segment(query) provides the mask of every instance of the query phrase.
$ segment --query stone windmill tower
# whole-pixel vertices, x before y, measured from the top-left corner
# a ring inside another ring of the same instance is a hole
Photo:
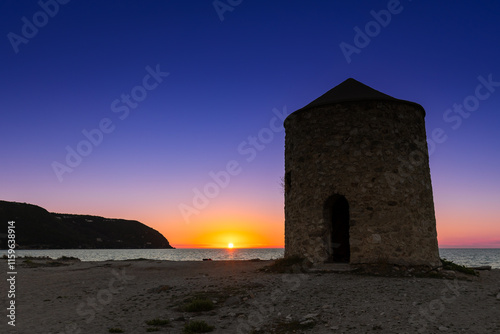
[[[285,256],[298,255],[304,256],[314,263],[331,262],[366,263],[389,263],[405,265],[440,265],[434,207],[424,120],[425,111],[419,104],[394,98],[371,88],[353,79],[348,79],[306,106],[290,114],[283,123],[286,129],[285,150]]]

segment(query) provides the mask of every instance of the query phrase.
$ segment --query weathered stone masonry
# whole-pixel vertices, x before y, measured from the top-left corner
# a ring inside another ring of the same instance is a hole
[[[289,115],[284,123],[286,131],[285,148],[285,256],[298,255],[304,256],[315,263],[334,261],[356,263],[390,263],[406,265],[439,265],[439,258],[434,208],[424,121],[425,111],[420,105],[390,97],[352,79],[348,79],[305,107]]]

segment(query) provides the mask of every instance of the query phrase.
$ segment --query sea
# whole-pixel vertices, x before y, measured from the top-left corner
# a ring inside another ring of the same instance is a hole
[[[284,248],[252,248],[248,249],[240,248],[232,249],[68,249],[46,250],[16,250],[16,256],[24,256],[47,257],[55,259],[63,256],[70,257],[75,257],[83,261],[97,261],[120,260],[143,259],[179,261],[202,261],[203,259],[220,260],[250,260],[254,259],[267,260],[277,259],[283,257],[284,253]],[[440,248],[440,257],[461,265],[470,266],[490,266],[494,268],[500,269],[500,248]],[[0,250],[0,256],[7,254],[7,250]]]
[[[250,260],[254,259],[267,260],[277,259],[283,257],[284,253],[284,248],[257,248],[209,249],[204,248],[192,249],[186,249],[181,249],[62,249],[40,250],[15,250],[18,257],[32,256],[39,257],[47,257],[55,259],[63,256],[70,257],[75,257],[83,261],[131,260],[136,259],[168,260],[171,261],[202,261],[203,259],[220,260]],[[0,256],[7,254],[7,250],[0,250]]]

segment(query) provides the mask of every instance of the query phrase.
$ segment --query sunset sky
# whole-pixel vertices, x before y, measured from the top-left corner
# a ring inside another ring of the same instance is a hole
[[[396,98],[417,102],[425,108],[428,138],[438,128],[447,139],[429,142],[431,172],[440,247],[500,247],[500,2],[494,1],[255,1],[93,1],[43,0],[39,1],[0,1],[1,58],[0,123],[0,199],[37,204],[53,212],[77,213],[138,220],[160,231],[176,247],[225,247],[231,242],[236,247],[284,247],[284,202],[279,178],[284,174],[284,141],[283,118],[350,77]]]

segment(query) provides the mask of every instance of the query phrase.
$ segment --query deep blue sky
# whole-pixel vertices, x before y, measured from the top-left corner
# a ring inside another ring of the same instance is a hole
[[[490,93],[456,129],[442,118],[446,111],[475,93],[479,76],[500,83],[500,3],[493,1],[378,1],[244,1],[224,13],[222,22],[211,1],[74,1],[58,5],[58,12],[45,22],[38,1],[1,1],[0,6],[1,55],[0,126],[0,199],[36,203],[52,211],[83,213],[137,219],[163,232],[174,245],[197,244],[189,236],[193,229],[203,231],[220,220],[248,230],[254,225],[264,244],[282,245],[283,199],[278,184],[284,168],[283,155],[284,132],[277,132],[250,163],[237,149],[250,136],[256,136],[275,116],[273,109],[295,111],[347,78],[352,77],[391,96],[420,103],[425,109],[428,135],[436,128],[442,128],[449,138],[437,146],[430,158],[440,242],[449,245],[499,245],[500,157],[500,87],[482,93]],[[195,188],[201,189],[210,181],[209,172],[224,169],[230,160],[240,162],[242,170],[208,205],[186,223],[178,204],[192,204]],[[65,163],[67,145],[75,149],[80,141],[85,140],[81,130],[93,130],[107,117],[114,128],[71,173],[63,173],[61,183],[52,167],[53,162]],[[112,102],[142,85],[148,67],[170,73],[122,121],[111,107]],[[371,32],[370,41],[347,61],[339,45],[343,42],[354,46],[355,28],[376,27],[371,11],[378,13],[389,8],[394,11],[388,23]],[[17,45],[17,54],[10,40],[12,33],[23,37],[23,17],[33,24],[34,14],[40,26],[36,35]],[[54,2],[42,0],[52,11]],[[262,232],[260,224],[273,227]]]

